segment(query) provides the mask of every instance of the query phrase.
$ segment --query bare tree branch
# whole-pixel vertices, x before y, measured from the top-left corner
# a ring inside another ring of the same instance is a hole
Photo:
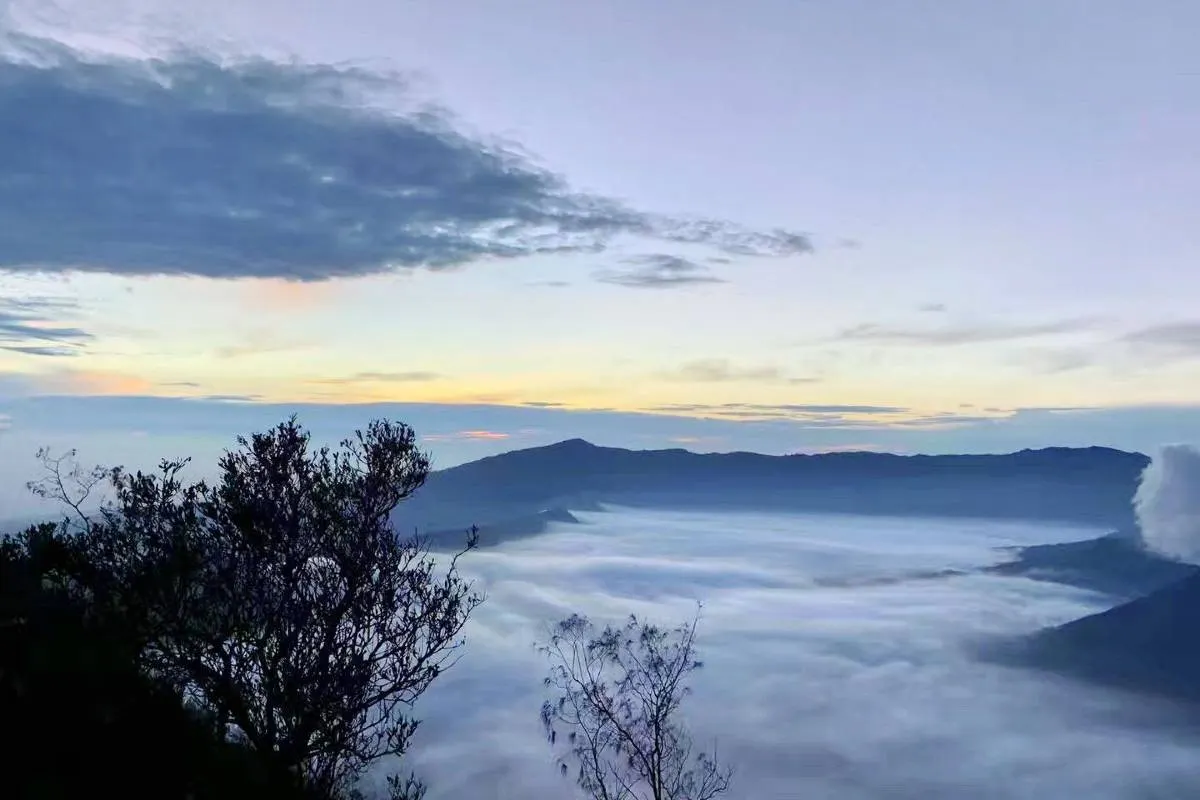
[[[555,695],[544,703],[541,715],[551,746],[559,745],[559,728],[569,729],[565,754],[578,762],[577,784],[594,800],[711,800],[728,789],[732,775],[730,768],[719,766],[714,753],[693,756],[693,741],[676,719],[683,698],[691,691],[684,682],[689,674],[702,666],[695,653],[695,636],[700,613],[691,622],[668,631],[641,622],[634,616],[621,628],[609,626],[597,633],[591,622],[577,614],[557,624],[539,650],[552,661],[545,684]],[[559,757],[560,771],[568,772],[566,758]]]
[[[35,454],[42,466],[44,474],[40,480],[26,482],[26,488],[36,496],[64,504],[69,513],[62,523],[63,530],[70,530],[73,525],[84,531],[91,526],[91,518],[84,510],[88,500],[99,486],[111,477],[112,470],[97,466],[85,471],[76,460],[78,452],[73,449],[55,457],[48,448],[42,447]]]

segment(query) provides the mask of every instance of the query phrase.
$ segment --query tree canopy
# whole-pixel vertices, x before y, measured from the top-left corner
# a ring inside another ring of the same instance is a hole
[[[403,755],[419,722],[410,714],[413,703],[458,656],[464,623],[482,599],[457,571],[458,557],[476,544],[473,530],[460,553],[439,564],[418,537],[399,537],[390,525],[391,510],[422,486],[431,468],[410,427],[380,420],[342,442],[338,450],[312,447],[310,436],[293,417],[269,431],[244,438],[220,459],[215,481],[186,483],[181,476],[188,460],[163,461],[156,473],[68,468],[43,452],[49,474],[32,489],[68,504],[79,531],[68,536],[65,527],[39,529],[39,547],[54,554],[57,586],[99,624],[120,627],[123,652],[135,675],[185,704],[217,741],[235,741],[258,756],[272,774],[293,776],[299,785],[328,797],[349,795],[366,769],[383,758]],[[95,514],[86,513],[81,500],[103,481],[116,497]],[[420,794],[418,782],[393,779],[394,794]],[[35,558],[27,540],[24,545],[24,558]]]

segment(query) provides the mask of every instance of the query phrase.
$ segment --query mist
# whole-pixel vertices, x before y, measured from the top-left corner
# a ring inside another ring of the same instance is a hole
[[[1200,450],[1190,445],[1169,445],[1163,447],[1144,471],[1134,501],[1138,521],[1142,536],[1148,548],[1170,558],[1190,563],[1200,563]]]
[[[430,781],[430,798],[572,798],[574,787],[558,773],[537,719],[546,664],[531,646],[547,625],[577,610],[601,622],[619,621],[630,613],[667,625],[691,617],[697,600],[705,602],[698,640],[705,667],[697,674],[686,715],[698,743],[714,743],[736,770],[731,798],[1050,798],[1077,794],[1091,798],[1179,797],[1200,789],[1199,742],[1185,738],[1166,706],[1041,673],[981,663],[972,658],[970,644],[989,637],[1029,632],[1109,608],[1113,597],[1052,583],[974,572],[1005,557],[998,547],[1090,538],[1097,531],[1029,523],[612,509],[610,513],[579,514],[582,525],[555,525],[548,534],[473,553],[461,562],[489,597],[470,624],[464,657],[422,700],[417,713],[425,719],[405,764]]]

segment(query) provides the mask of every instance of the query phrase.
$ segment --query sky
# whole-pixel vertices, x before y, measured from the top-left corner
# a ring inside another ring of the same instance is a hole
[[[939,452],[1098,444],[1145,450],[1200,438],[1200,149],[1200,58],[1194,46],[1200,6],[1188,0],[1038,0],[880,3],[873,0],[609,3],[342,0],[47,2],[0,0],[0,419],[5,460],[26,464],[39,443],[68,440],[98,460],[126,460],[229,445],[241,422],[276,421],[292,411],[339,436],[378,412],[398,415],[415,426],[442,465],[571,435],[619,446],[784,452],[855,449]]]

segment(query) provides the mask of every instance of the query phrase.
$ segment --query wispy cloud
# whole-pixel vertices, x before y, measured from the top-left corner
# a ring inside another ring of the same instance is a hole
[[[808,429],[853,429],[876,430],[937,429],[994,423],[999,416],[945,412],[921,412],[914,409],[896,406],[837,404],[799,404],[725,403],[721,404],[670,404],[647,407],[644,412],[695,416],[709,419],[742,422],[771,422],[795,424]]]
[[[1137,329],[1085,346],[1029,349],[1017,355],[1023,363],[1033,365],[1040,373],[1058,374],[1090,368],[1100,368],[1125,376],[1177,362],[1200,359],[1200,322],[1186,321],[1166,323]]]
[[[1200,356],[1200,322],[1177,322],[1148,327],[1131,332],[1123,336],[1121,341],[1134,346],[1160,350],[1171,354],[1185,356]]]
[[[814,404],[773,404],[751,403],[727,403],[718,405],[696,404],[670,404],[651,407],[653,411],[663,411],[738,410],[766,412],[788,412],[822,414],[896,414],[907,413],[912,410],[904,407],[870,405]]]
[[[548,253],[601,253],[621,236],[705,247],[730,255],[783,256],[811,250],[806,234],[780,230],[756,230],[721,220],[678,217],[638,210],[610,198],[580,192],[509,145],[464,135],[445,114],[411,99],[401,78],[356,67],[223,59],[193,50],[151,60],[86,55],[47,39],[11,34],[0,66],[0,269],[273,278],[312,281],[408,268],[449,268],[489,259]],[[638,286],[699,281],[705,276],[661,262]]]
[[[76,303],[59,298],[38,297],[0,298],[0,350],[34,356],[55,357],[71,357],[80,355],[85,345],[94,338],[90,333],[77,327],[64,325],[56,319],[76,311]]]
[[[256,394],[218,394],[202,396],[193,399],[219,403],[255,403],[262,402],[264,398],[260,395]]]
[[[247,332],[241,341],[235,344],[224,345],[214,348],[213,353],[219,358],[226,359],[275,353],[288,352],[313,348],[314,344],[309,342],[291,341],[282,339],[276,334],[268,330],[260,329]]]
[[[927,424],[948,424],[949,418],[968,419],[957,415],[935,414],[921,414],[909,408],[893,406],[840,404],[812,404],[728,403],[716,404],[684,403],[649,406],[642,411],[652,413],[677,414],[735,421],[771,421],[799,423],[812,428],[860,428],[892,427],[923,422]]]
[[[820,378],[810,377],[789,377],[780,368],[773,366],[741,367],[735,365],[727,359],[702,359],[683,364],[678,369],[662,372],[661,377],[671,381],[699,383],[750,382],[785,383],[798,384],[819,382]]]
[[[951,325],[933,328],[913,328],[893,327],[870,323],[858,325],[840,332],[835,338],[841,341],[855,341],[888,344],[930,346],[949,346],[1008,341],[1091,331],[1101,326],[1102,320],[1095,318],[1077,318],[1050,322],[1022,324],[1014,323],[984,323],[965,325]]]
[[[346,376],[314,379],[307,382],[311,384],[328,385],[342,385],[362,383],[417,383],[438,381],[445,377],[439,373],[428,371],[405,371],[391,372],[365,371]]]
[[[600,282],[633,288],[666,289],[701,284],[725,283],[724,280],[712,274],[707,266],[679,256],[662,253],[638,256],[623,261],[633,268],[622,270],[604,270],[596,272],[593,277]]]
[[[465,430],[443,434],[431,434],[420,437],[425,441],[436,442],[472,440],[481,441],[497,441],[510,439],[512,434],[487,430]]]

